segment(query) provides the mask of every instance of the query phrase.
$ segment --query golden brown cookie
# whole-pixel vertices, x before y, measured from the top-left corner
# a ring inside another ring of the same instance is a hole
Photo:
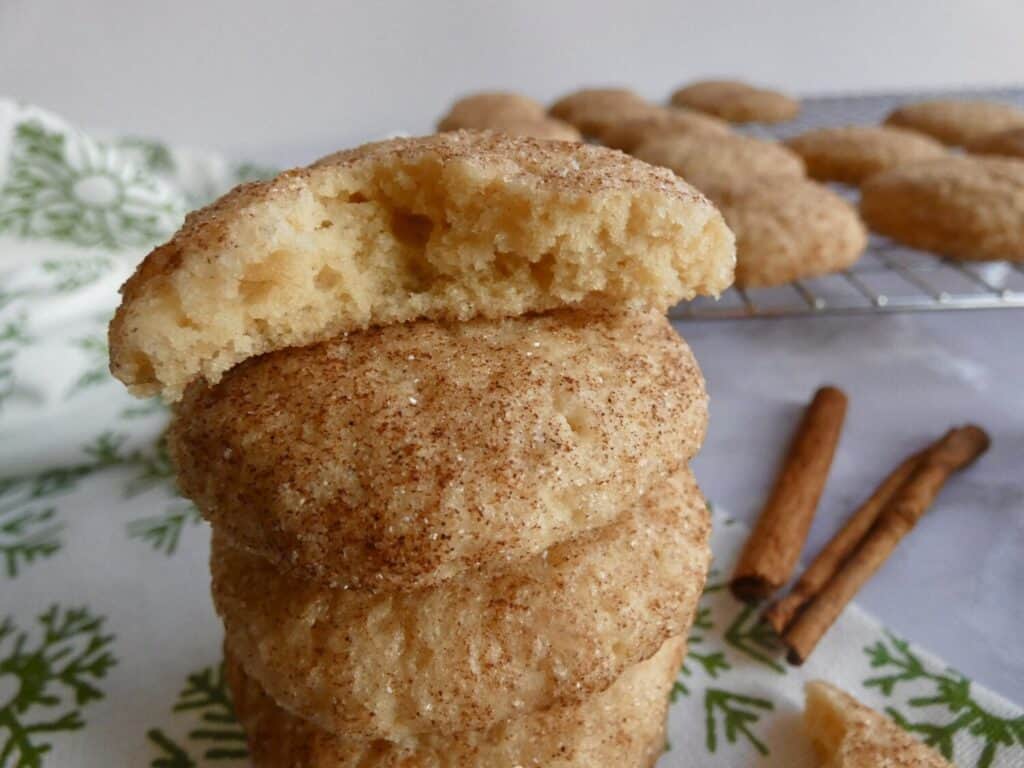
[[[638,147],[633,154],[636,158],[652,164],[669,168],[698,189],[762,176],[777,177],[804,177],[804,163],[797,154],[778,143],[735,134],[694,133],[674,134],[657,137]]]
[[[888,126],[847,126],[815,129],[789,139],[785,144],[803,158],[810,177],[825,181],[834,181],[857,185],[872,174],[912,162],[940,157],[947,153],[942,144],[929,137],[914,131]]]
[[[672,94],[671,103],[676,106],[690,108],[716,116],[733,123],[747,123],[751,122],[776,123],[791,120],[800,113],[800,101],[783,93],[753,86],[744,82],[728,80],[708,80],[696,82],[680,88]]]
[[[601,143],[609,147],[631,153],[639,146],[660,135],[694,132],[706,132],[722,134],[731,132],[728,123],[712,116],[684,108],[665,108],[651,114],[629,118],[612,124],[598,137]]]
[[[310,344],[365,327],[424,318],[465,320],[477,316],[502,317],[592,301],[606,307],[647,305],[662,309],[696,293],[719,293],[732,281],[734,239],[712,204],[674,176],[606,148],[485,133],[457,132],[371,144],[326,158],[309,167],[286,172],[272,181],[242,185],[210,206],[192,214],[171,241],[150,253],[122,289],[123,299],[109,330],[111,371],[137,394],[178,399],[189,382],[201,377],[213,382],[241,360],[280,348]]]
[[[271,562],[233,548],[215,530],[211,559],[214,602],[226,628],[227,645],[245,669],[279,704],[331,732],[357,738],[400,738],[424,732],[451,733],[488,727],[496,722],[555,705],[571,704],[608,687],[626,668],[653,655],[666,639],[689,631],[710,559],[707,506],[689,470],[684,470],[655,489],[612,524],[554,546],[526,560],[506,564],[499,559],[483,570],[464,574],[431,587],[408,591],[334,589],[280,574]]]
[[[277,564],[326,583],[356,586],[429,584],[500,558],[518,560],[583,531],[611,522],[637,497],[676,470],[700,448],[706,421],[706,397],[702,377],[689,349],[660,313],[593,313],[562,311],[539,316],[460,323],[422,322],[371,329],[315,346],[281,351],[241,364],[214,387],[194,385],[178,408],[168,439],[182,489],[229,539]]]
[[[708,188],[708,194],[719,207],[736,236],[738,256],[736,283],[738,287],[759,287],[785,284],[797,279],[840,271],[850,266],[859,258],[867,244],[867,233],[852,205],[823,185],[802,178],[762,178]]]
[[[939,753],[918,740],[890,719],[864,705],[845,692],[822,681],[811,681],[805,685],[806,699],[805,726],[824,768],[953,768]]]
[[[968,143],[966,147],[967,151],[973,154],[996,155],[1024,159],[1024,127],[1021,127],[984,135]]]
[[[532,765],[547,768],[652,767],[665,749],[664,730],[669,691],[678,673],[686,645],[682,638],[669,640],[654,657],[627,670],[612,687],[582,703],[536,713],[496,725],[486,731],[464,732],[452,736],[424,735],[396,743],[385,741],[359,741],[331,735],[278,707],[229,655],[226,660],[226,674],[237,716],[247,735],[254,768],[525,768]]]
[[[592,88],[574,92],[559,99],[549,108],[548,113],[553,117],[572,124],[585,135],[598,136],[611,125],[625,119],[659,113],[663,108],[648,101],[632,91],[624,88]]]
[[[1024,111],[1012,105],[990,101],[930,100],[905,105],[896,109],[886,118],[885,123],[918,131],[949,145],[965,145],[987,134],[1024,126]]]
[[[1024,262],[1024,160],[998,157],[952,156],[900,167],[872,177],[861,188],[861,214],[871,229],[908,245],[965,260],[1003,259]]]
[[[531,98],[521,94],[509,92],[481,92],[468,95],[457,100],[437,123],[437,131],[451,131],[463,129],[481,130],[498,127],[502,123],[544,119],[545,113],[543,105]]]

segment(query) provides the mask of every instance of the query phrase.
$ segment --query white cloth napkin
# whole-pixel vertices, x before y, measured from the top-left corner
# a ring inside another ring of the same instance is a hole
[[[220,671],[221,628],[210,606],[207,563],[209,534],[193,506],[176,495],[160,438],[168,414],[156,401],[135,401],[107,374],[105,328],[117,300],[116,289],[149,247],[171,235],[187,210],[266,170],[138,139],[98,140],[39,109],[0,102],[0,447],[0,768],[144,766],[159,768],[247,765],[244,737],[234,718]],[[935,658],[889,633],[863,611],[849,608],[803,668],[789,668],[753,611],[733,600],[721,586],[746,533],[744,527],[715,512],[714,567],[673,696],[664,766],[814,765],[800,722],[803,681],[819,677],[833,682],[880,709],[964,767],[1024,767],[1024,716],[1019,708],[963,678]]]

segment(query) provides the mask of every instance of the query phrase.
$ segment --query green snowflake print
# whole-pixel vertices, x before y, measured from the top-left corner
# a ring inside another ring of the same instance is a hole
[[[176,169],[176,164],[169,148],[162,142],[146,138],[130,136],[120,138],[115,142],[117,147],[130,159],[152,173],[163,175],[172,175]]]
[[[885,708],[888,715],[903,728],[920,736],[925,743],[936,748],[949,760],[955,760],[955,738],[963,733],[981,741],[984,745],[974,766],[978,768],[989,768],[1001,753],[1010,752],[1024,758],[1024,716],[1008,719],[989,713],[971,697],[971,682],[955,671],[936,672],[928,668],[910,648],[909,643],[887,633],[883,639],[864,649],[872,669],[878,670],[879,674],[864,681],[865,687],[878,689],[885,697],[892,697],[899,686],[914,686],[915,692],[925,685],[927,692],[907,699],[903,710],[894,705]],[[941,723],[934,722],[933,709],[928,719],[916,719],[911,710],[937,707],[948,711],[948,719]]]
[[[71,257],[44,260],[41,265],[44,272],[54,280],[48,289],[53,293],[60,294],[69,293],[96,282],[110,271],[113,266],[113,261],[110,257],[103,255]]]
[[[116,146],[104,145],[80,134],[47,129],[39,120],[29,120],[16,125],[9,163],[8,181],[0,190],[0,230],[22,238],[58,240],[85,247],[99,247],[113,250],[148,245],[167,237],[179,223],[184,213],[182,202],[164,185],[123,156]]]
[[[15,390],[15,362],[19,351],[32,342],[27,327],[27,318],[24,314],[15,319],[4,322],[0,327],[0,408]]]
[[[38,617],[38,631],[19,630],[9,616],[0,625],[0,764],[6,768],[41,768],[45,755],[52,750],[52,734],[81,730],[85,724],[83,711],[91,703],[104,698],[99,685],[116,662],[110,648],[115,636],[103,632],[103,618],[95,616],[84,608],[62,609],[55,605]]]
[[[32,474],[0,478],[0,565],[7,578],[16,578],[27,566],[53,556],[62,549],[64,528],[55,499],[76,490],[82,480],[101,471],[120,468],[128,472],[123,488],[124,497],[130,497],[161,485],[173,492],[173,471],[162,434],[152,445],[130,450],[125,449],[126,436],[105,432],[84,446],[82,460],[73,464],[54,467]],[[152,518],[139,523],[140,528],[129,528],[129,537],[142,539],[158,550],[170,554],[176,550],[181,528],[198,520],[198,515],[184,514],[168,511],[163,533],[159,536]],[[142,530],[147,526],[154,530]]]
[[[129,539],[136,539],[149,544],[153,550],[171,557],[177,550],[184,527],[201,524],[201,518],[197,508],[191,502],[183,501],[170,506],[161,514],[142,518],[129,522],[126,527]]]
[[[245,733],[236,719],[222,664],[215,667],[208,667],[190,675],[173,708],[174,713],[188,713],[192,724],[182,740],[174,740],[164,729],[152,728],[146,735],[158,754],[150,763],[151,768],[194,768],[198,765],[197,758],[210,761],[241,760],[248,756]]]
[[[719,624],[710,603],[717,593],[727,593],[725,584],[716,581],[717,572],[711,571],[688,641],[688,653],[670,693],[670,701],[674,703],[683,697],[689,697],[696,691],[689,680],[698,673],[707,681],[722,681],[721,685],[706,685],[702,688],[706,747],[710,753],[716,753],[723,740],[732,745],[742,739],[763,756],[771,753],[766,743],[757,735],[755,728],[763,715],[775,708],[770,700],[742,692],[744,677],[740,661],[751,661],[785,675],[785,668],[772,656],[779,648],[770,633],[759,623],[754,609],[735,601],[730,596],[718,601],[718,605],[726,605],[732,613],[727,623]]]
[[[107,364],[108,358],[108,347],[106,337],[97,333],[75,339],[72,344],[87,355],[87,362],[85,368],[72,385],[67,394],[69,398],[103,383],[111,381]]]
[[[268,166],[250,162],[244,162],[237,165],[233,171],[236,184],[258,181],[268,180],[274,177],[279,173],[278,169]]]

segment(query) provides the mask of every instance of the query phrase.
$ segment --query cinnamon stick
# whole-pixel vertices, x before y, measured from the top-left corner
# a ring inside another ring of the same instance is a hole
[[[914,526],[930,506],[951,474],[969,465],[987,450],[990,441],[985,431],[975,425],[951,429],[936,445],[928,450],[908,479],[892,497],[862,541],[823,588],[807,605],[781,636],[788,650],[788,658],[791,663],[802,664],[845,607],[868,579],[881,567],[900,541]]]
[[[805,541],[828,475],[847,409],[847,398],[839,388],[828,386],[819,389],[807,409],[789,448],[787,456],[769,497],[739,559],[730,584],[733,594],[739,599],[750,602],[768,597],[788,580],[796,564]]]
[[[911,476],[924,455],[923,450],[907,458],[893,471],[885,479],[866,501],[856,510],[843,527],[821,551],[795,584],[789,594],[769,607],[762,617],[775,631],[780,636],[797,613],[821,590],[837,571],[843,562],[858,545],[893,496]]]

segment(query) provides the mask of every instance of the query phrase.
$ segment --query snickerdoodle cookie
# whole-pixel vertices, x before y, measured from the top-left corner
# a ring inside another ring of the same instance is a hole
[[[329,588],[282,574],[265,559],[233,548],[215,531],[211,559],[214,603],[225,624],[227,645],[249,674],[280,704],[330,732],[361,738],[399,738],[418,733],[450,733],[487,727],[498,721],[555,705],[573,703],[608,687],[628,667],[653,655],[665,640],[689,630],[710,559],[708,514],[701,492],[687,469],[652,490],[616,521],[522,561],[506,563],[499,557],[481,571],[463,574],[431,587],[402,592]]]
[[[683,637],[667,641],[654,657],[627,670],[610,688],[576,705],[558,707],[497,724],[487,730],[464,732],[450,736],[421,734],[398,743],[384,740],[362,741],[331,735],[279,707],[242,669],[229,653],[226,659],[226,676],[238,718],[247,734],[249,749],[255,768],[525,768],[532,765],[547,768],[595,768],[599,766],[653,766],[665,749],[664,730],[669,691],[676,677],[686,648]]]
[[[1024,127],[1021,127],[984,135],[968,143],[966,147],[967,151],[973,154],[994,155],[1019,158],[1024,159]]]
[[[227,538],[283,567],[324,583],[357,586],[424,585],[501,558],[512,562],[616,518],[631,502],[696,454],[704,436],[707,400],[702,377],[689,349],[659,312],[593,313],[565,310],[543,315],[459,323],[416,322],[352,333],[323,344],[271,353],[236,367],[216,386],[192,385],[178,409],[168,437],[181,488]]]
[[[571,93],[559,99],[549,108],[548,113],[553,117],[572,124],[584,134],[590,136],[598,136],[611,125],[625,119],[653,114],[662,111],[661,107],[648,101],[631,90],[623,88],[589,88]]]
[[[696,82],[680,88],[672,94],[671,103],[677,106],[691,108],[716,116],[733,123],[746,123],[751,122],[774,123],[787,121],[796,117],[800,110],[800,101],[783,93],[750,85],[744,82],[727,80],[708,80]]]
[[[894,110],[885,120],[885,124],[912,129],[933,137],[945,144],[952,145],[965,145],[987,134],[1013,128],[1024,127],[1024,110],[1009,104],[988,101],[930,100],[905,105]]]
[[[952,156],[903,166],[872,177],[862,187],[860,208],[865,221],[873,230],[911,246],[965,260],[983,260],[1002,259],[1024,262],[1024,160],[999,157]]]
[[[514,136],[522,136],[540,139],[582,142],[582,134],[573,126],[563,121],[549,117],[543,117],[538,119],[518,120],[503,120],[490,127],[491,130]]]
[[[720,215],[707,200],[673,175],[606,148],[485,133],[453,132],[419,138],[390,140],[343,152],[269,180],[240,186],[210,206],[188,216],[182,229],[168,242],[150,253],[122,289],[123,299],[109,330],[111,371],[139,396],[160,393],[173,402],[198,377],[214,383],[231,367],[248,358],[283,347],[306,345],[370,326],[425,318],[465,320],[476,316],[503,317],[591,301],[608,307],[645,305],[662,309],[697,293],[720,293],[732,280],[735,242]]]
[[[866,247],[867,233],[853,206],[823,185],[802,178],[762,178],[709,187],[707,193],[719,207],[737,238],[738,258],[735,283],[741,287],[771,286],[842,270],[856,261]]]
[[[810,177],[825,181],[834,181],[857,185],[872,174],[915,161],[935,158],[947,154],[944,146],[936,140],[915,131],[888,126],[846,126],[814,129],[789,139],[785,144],[803,158]]]
[[[475,93],[458,99],[438,122],[437,127],[438,131],[452,131],[462,129],[487,129],[494,128],[504,122],[536,121],[545,117],[545,110],[542,104],[531,98],[517,93],[496,91]]]
[[[799,155],[778,143],[735,134],[718,134],[703,132],[693,132],[684,134],[673,134],[656,137],[638,147],[633,153],[636,158],[652,164],[669,168],[698,189],[720,184],[762,176],[777,177],[803,177],[805,173],[804,165]]]
[[[686,133],[691,131],[723,134],[731,132],[728,123],[715,117],[692,110],[681,108],[665,108],[647,115],[625,119],[611,125],[598,137],[603,145],[630,153],[639,146],[656,137],[666,134]]]

